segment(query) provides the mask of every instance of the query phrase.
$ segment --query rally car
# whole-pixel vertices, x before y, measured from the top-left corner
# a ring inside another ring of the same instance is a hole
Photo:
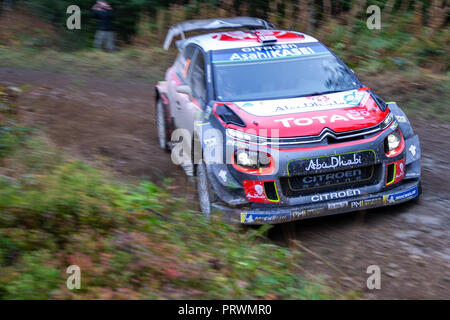
[[[416,198],[421,194],[420,144],[406,115],[394,101],[386,103],[370,89],[359,81],[355,74],[334,53],[318,40],[301,32],[277,30],[265,20],[248,17],[186,21],[170,28],[163,47],[168,50],[174,37],[180,36],[180,40],[176,42],[179,52],[174,64],[166,71],[165,80],[156,85],[156,119],[159,144],[163,149],[172,150],[171,159],[183,167],[188,175],[196,176],[200,209],[206,215],[216,212],[225,213],[229,220],[247,224],[271,224],[396,204]],[[192,31],[208,33],[188,37],[184,34]]]

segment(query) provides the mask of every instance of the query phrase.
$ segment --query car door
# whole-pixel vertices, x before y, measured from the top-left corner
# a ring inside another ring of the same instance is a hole
[[[189,68],[187,78],[187,83],[190,87],[192,92],[192,97],[190,97],[186,94],[182,94],[178,93],[180,99],[178,114],[179,126],[188,130],[192,134],[194,127],[194,121],[199,118],[198,114],[202,112],[206,99],[206,88],[205,65],[205,60],[203,52],[197,47]]]
[[[179,128],[183,128],[183,121],[181,121],[181,115],[183,107],[187,105],[189,101],[189,97],[187,95],[176,92],[178,87],[184,85],[188,85],[187,78],[188,80],[188,74],[191,67],[191,63],[195,53],[195,47],[192,45],[186,48],[180,53],[175,62],[173,68],[173,74],[168,76],[168,80],[169,84],[168,89],[168,96],[170,108],[170,114],[174,121],[175,127]]]

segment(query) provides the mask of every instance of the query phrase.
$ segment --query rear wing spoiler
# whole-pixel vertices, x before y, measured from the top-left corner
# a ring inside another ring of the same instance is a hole
[[[204,30],[204,31],[220,29],[231,28],[252,28],[273,29],[274,27],[273,25],[262,19],[250,17],[236,17],[232,18],[220,18],[197,20],[191,20],[183,22],[171,27],[168,32],[164,42],[163,49],[168,50],[172,42],[173,38],[177,36],[181,36],[184,41],[185,37],[184,32],[200,31]]]

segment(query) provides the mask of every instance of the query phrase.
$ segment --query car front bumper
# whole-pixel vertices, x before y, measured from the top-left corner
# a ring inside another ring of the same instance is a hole
[[[377,193],[367,194],[362,194],[357,196],[341,199],[316,203],[283,207],[276,207],[252,209],[243,209],[235,208],[215,203],[213,205],[213,209],[224,214],[227,221],[231,223],[239,223],[249,225],[276,224],[316,217],[343,213],[393,205],[408,201],[418,197],[421,192],[420,179],[405,181],[394,188]]]

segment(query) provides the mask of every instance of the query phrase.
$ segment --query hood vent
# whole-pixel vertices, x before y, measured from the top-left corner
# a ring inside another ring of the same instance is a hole
[[[217,115],[218,116],[222,119],[225,124],[233,124],[237,126],[243,127],[247,127],[244,121],[232,110],[226,105],[218,105],[215,111]]]

